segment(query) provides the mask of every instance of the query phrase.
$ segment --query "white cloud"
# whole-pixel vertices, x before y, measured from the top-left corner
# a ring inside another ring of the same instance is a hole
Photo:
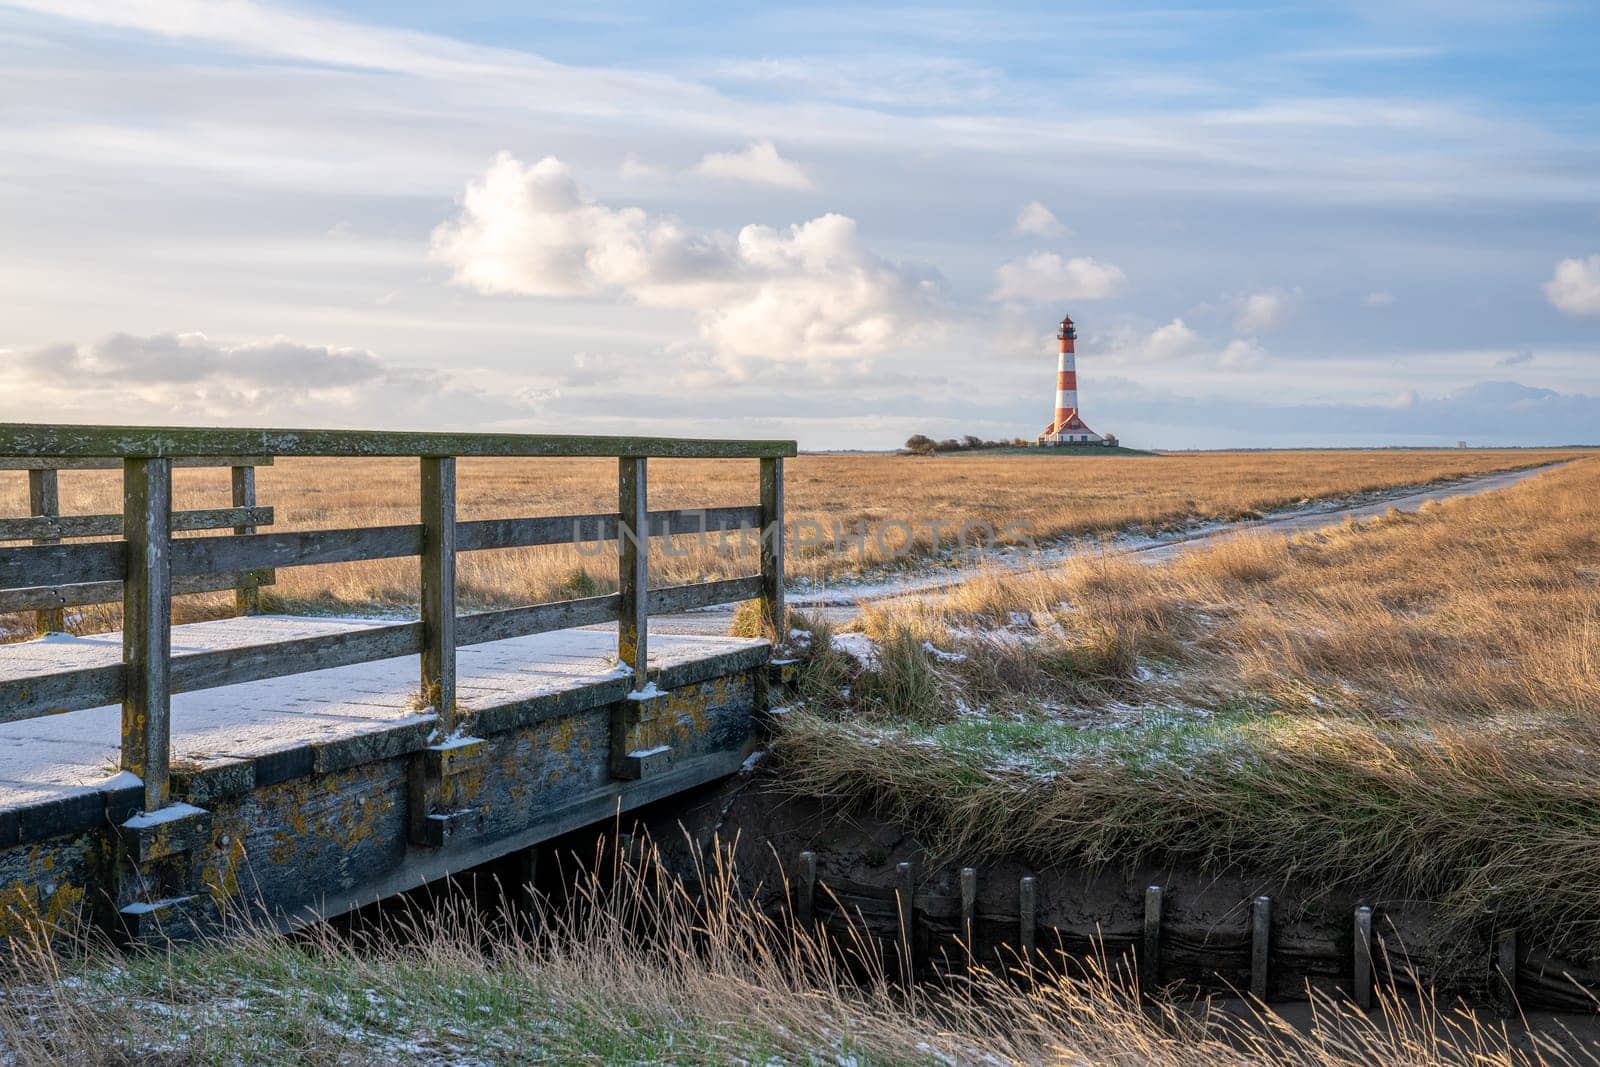
[[[1392,306],[1396,300],[1393,294],[1387,291],[1375,291],[1368,294],[1363,301],[1366,307],[1379,308]]]
[[[1600,253],[1583,259],[1573,258],[1564,259],[1557,264],[1551,279],[1544,283],[1543,290],[1548,301],[1559,310],[1573,316],[1600,316]]]
[[[1066,229],[1051,210],[1036,199],[1023,206],[1017,214],[1013,229],[1016,234],[1046,237],[1060,236],[1066,233]]]
[[[226,344],[196,332],[145,335],[115,334],[89,344],[64,343],[12,351],[0,349],[0,418],[56,418],[98,422],[106,411],[153,421],[245,423],[294,419],[320,424],[355,423],[372,425],[526,417],[534,414],[540,397],[508,388],[491,395],[436,371],[392,366],[366,349],[304,344],[282,337]]]
[[[1087,257],[1077,257],[1067,260],[1054,253],[1037,253],[1003,264],[996,272],[996,287],[991,298],[995,300],[1014,300],[1046,302],[1060,300],[1086,300],[1103,299],[1117,295],[1125,289],[1127,280],[1123,272],[1116,266]]]
[[[885,261],[861,243],[854,220],[831,213],[782,230],[762,225],[745,225],[736,236],[691,232],[675,220],[630,207],[614,209],[589,198],[564,163],[551,156],[529,166],[502,152],[482,175],[468,183],[459,215],[434,229],[432,255],[453,269],[455,282],[491,294],[628,297],[644,305],[693,312],[703,337],[722,356],[771,360],[859,358],[907,344],[937,322],[941,286],[937,274]]]
[[[1267,351],[1254,339],[1243,338],[1232,341],[1218,357],[1218,365],[1225,368],[1239,370],[1246,370],[1259,368],[1267,362],[1269,357]]]
[[[1115,322],[1103,332],[1091,336],[1084,347],[1091,352],[1103,353],[1120,361],[1150,365],[1174,362],[1197,352],[1201,344],[1201,336],[1181,318],[1176,317],[1164,324],[1148,330],[1145,324],[1130,320]],[[1084,335],[1080,321],[1080,337]]]
[[[1299,303],[1300,290],[1269,289],[1249,294],[1239,300],[1239,310],[1234,322],[1235,331],[1241,333],[1256,334],[1278,329],[1292,319]]]
[[[1188,327],[1181,318],[1174,318],[1172,321],[1154,330],[1143,345],[1143,352],[1149,358],[1157,360],[1173,359],[1191,352],[1197,344],[1199,339],[1195,331]]]
[[[656,181],[665,177],[666,173],[663,168],[643,162],[634,153],[628,153],[618,167],[618,173],[624,180],[635,181]]]
[[[703,176],[792,190],[809,190],[815,188],[811,178],[800,165],[782,157],[771,140],[750,143],[743,151],[707,154],[692,168],[694,172]]]

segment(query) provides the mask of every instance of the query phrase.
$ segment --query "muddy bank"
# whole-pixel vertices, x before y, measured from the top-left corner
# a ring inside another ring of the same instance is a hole
[[[1514,973],[1516,1000],[1522,1007],[1593,1012],[1597,1003],[1588,990],[1600,990],[1600,971],[1551,958],[1542,951],[1536,931],[1502,931],[1488,913],[1467,937],[1437,929],[1432,903],[1309,883],[1290,872],[1204,871],[1189,865],[1034,866],[1019,856],[976,861],[934,855],[911,835],[871,814],[787,794],[770,768],[733,779],[670,809],[650,812],[644,824],[677,872],[693,881],[692,847],[732,846],[744,888],[772,914],[803,908],[802,852],[814,853],[817,876],[812,911],[840,939],[863,933],[879,941],[892,968],[902,966],[899,890],[911,864],[911,961],[919,977],[934,977],[966,966],[961,868],[975,869],[971,939],[976,960],[1014,968],[1028,927],[1023,879],[1033,879],[1036,959],[1054,967],[1097,956],[1178,994],[1251,990],[1253,954],[1259,951],[1253,925],[1254,901],[1268,896],[1266,990],[1269,1001],[1306,1000],[1312,990],[1352,997],[1359,989],[1357,908],[1371,907],[1372,968],[1375,979],[1490,1004],[1508,1003],[1501,973]],[[1151,922],[1151,886],[1159,887],[1159,922]]]

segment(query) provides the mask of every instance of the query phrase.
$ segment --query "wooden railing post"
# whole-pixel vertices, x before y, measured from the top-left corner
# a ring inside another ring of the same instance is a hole
[[[172,484],[170,459],[127,459],[124,464],[124,534],[128,548],[123,600],[123,658],[126,688],[122,707],[121,767],[140,777],[143,783],[143,810],[153,813],[166,805],[169,791],[170,747],[171,576],[170,567]]]
[[[421,563],[421,618],[423,626],[423,648],[421,656],[421,683],[423,699],[433,706],[440,718],[440,728],[447,736],[457,728],[456,671],[456,474],[454,457],[421,457],[421,517],[423,532]]]
[[[644,690],[647,684],[648,640],[647,606],[648,602],[648,561],[649,539],[646,460],[642,457],[624,457],[619,460],[618,500],[619,520],[618,538],[620,603],[618,631],[618,658],[620,664],[632,669],[635,692]]]
[[[762,581],[761,607],[763,619],[771,629],[774,641],[781,644],[787,640],[788,631],[784,599],[784,507],[783,462],[782,458],[761,458],[760,463],[760,570]]]
[[[30,513],[36,517],[60,517],[58,472],[53,469],[29,469]],[[63,608],[56,607],[40,610],[36,617],[36,628],[39,633],[61,632],[65,630]],[[60,543],[58,537],[37,538],[33,544],[48,545]]]
[[[257,502],[255,476],[255,468],[251,466],[232,466],[231,473],[232,505],[237,508],[243,507],[254,508]],[[260,598],[259,585],[256,573],[250,572],[241,577],[241,584],[235,589],[236,609],[240,615],[252,615],[260,613]],[[233,532],[237,535],[249,535],[258,532],[253,524],[234,527]]]

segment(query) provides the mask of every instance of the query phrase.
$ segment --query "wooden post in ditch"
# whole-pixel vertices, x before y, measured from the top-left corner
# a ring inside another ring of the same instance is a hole
[[[421,560],[421,616],[423,635],[421,662],[421,684],[424,700],[433,705],[439,717],[439,730],[448,737],[458,726],[456,650],[456,463],[452,457],[422,457],[420,462],[423,541]]]
[[[1370,1010],[1373,1003],[1374,991],[1373,940],[1372,928],[1373,910],[1371,906],[1363,905],[1356,908],[1354,914],[1353,943],[1352,994],[1356,1004],[1362,1010]]]
[[[1157,885],[1149,885],[1145,892],[1142,947],[1139,957],[1140,982],[1146,995],[1153,993],[1160,981],[1161,928],[1163,905],[1163,889]]]
[[[763,620],[770,629],[775,644],[785,644],[788,640],[784,587],[784,493],[783,460],[779,458],[764,458],[760,461],[760,520],[759,543],[761,586],[760,604]]]
[[[815,852],[807,850],[800,853],[800,869],[798,873],[799,883],[796,904],[796,918],[801,925],[808,927],[812,925],[814,920],[815,895],[817,882],[817,860]]]
[[[127,544],[123,594],[123,659],[125,678],[121,734],[121,768],[138,776],[143,782],[142,811],[155,812],[166,806],[169,793],[170,765],[171,549],[172,463],[167,458],[127,459],[124,464],[124,536]]]
[[[960,935],[965,951],[966,968],[970,972],[973,968],[976,953],[975,934],[975,913],[977,893],[977,873],[974,867],[962,867],[959,874],[960,908]]]
[[[1517,971],[1520,952],[1518,931],[1513,927],[1506,927],[1497,931],[1495,942],[1494,970],[1496,987],[1494,991],[1498,1009],[1504,1017],[1514,1016],[1518,1009]]]
[[[254,466],[232,466],[230,470],[232,505],[236,508],[255,508],[257,501]],[[260,592],[257,572],[250,572],[240,576],[240,583],[235,590],[236,611],[241,615],[254,615],[260,613]],[[258,530],[253,524],[233,527],[234,534],[241,536],[255,534]]]
[[[914,880],[911,862],[902,862],[897,865],[897,876],[895,890],[902,969],[905,983],[909,986],[914,980],[913,939],[915,934],[913,914],[914,900]]]
[[[1268,996],[1270,979],[1270,944],[1273,903],[1270,896],[1262,895],[1255,898],[1252,905],[1251,958],[1250,992],[1257,1000],[1265,1002]]]
[[[624,457],[619,460],[618,500],[619,522],[618,536],[619,582],[618,660],[621,665],[631,669],[634,691],[644,691],[648,683],[648,624],[647,620],[649,532],[647,502],[648,494],[646,460],[641,457]]]
[[[30,513],[36,517],[60,517],[58,472],[53,469],[29,469],[29,485]],[[41,609],[36,616],[36,629],[40,634],[65,631],[64,610],[60,607]],[[34,541],[34,545],[51,545],[60,543],[60,537],[41,537]]]
[[[1022,876],[1019,882],[1019,949],[1022,959],[1029,970],[1033,968],[1035,961],[1037,905],[1037,882],[1035,876]]]

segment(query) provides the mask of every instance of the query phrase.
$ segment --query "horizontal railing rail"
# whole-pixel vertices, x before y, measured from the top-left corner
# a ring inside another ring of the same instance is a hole
[[[15,454],[0,454],[0,470],[55,471],[122,470],[123,457],[119,454],[108,453],[98,456],[70,456],[39,454],[28,454],[31,450],[18,447]],[[269,456],[241,456],[212,455],[208,456],[187,456],[174,458],[173,465],[179,468],[206,468],[227,467],[250,468],[271,466],[274,460]]]
[[[782,458],[796,454],[794,442],[528,435],[380,433],[290,430],[215,430],[0,425],[0,469],[27,469],[31,483],[49,483],[59,469],[94,469],[112,455],[125,471],[123,516],[59,516],[53,512],[0,525],[0,540],[34,539],[34,545],[0,546],[0,612],[61,607],[86,590],[122,599],[124,624],[121,663],[0,680],[0,723],[120,702],[123,707],[122,767],[144,780],[146,811],[167,803],[171,695],[410,655],[420,655],[419,692],[447,734],[463,725],[455,683],[457,648],[580,626],[616,623],[618,656],[640,690],[648,685],[648,615],[757,599],[769,629],[783,634]],[[277,569],[406,557],[420,559],[421,619],[278,642],[171,655],[171,596],[270,580]],[[421,522],[407,525],[259,533],[253,527],[272,522],[272,510],[255,505],[253,478],[237,466],[246,456],[263,465],[285,456],[412,457],[420,462]],[[617,512],[458,521],[455,513],[457,457],[611,457],[618,461]],[[616,541],[619,590],[612,594],[465,614],[456,612],[455,565],[461,552]],[[647,511],[647,460],[662,456],[760,460],[760,502],[758,506]],[[649,589],[646,562],[651,538],[734,534],[757,549],[760,573],[679,586]],[[184,464],[234,466],[235,508],[185,512],[172,510],[172,468]],[[119,540],[70,544],[41,542],[76,537],[121,535]],[[173,538],[173,533],[229,528],[232,535]]]
[[[61,515],[59,479],[62,472],[123,468],[125,461],[122,457],[73,457],[0,454],[0,470],[27,471],[30,515],[24,518],[0,518],[0,544],[27,540],[38,546],[56,545],[65,540],[116,537],[123,533],[124,515]],[[233,507],[171,511],[168,530],[183,533],[228,528],[236,535],[250,535],[275,522],[274,509],[256,504],[255,468],[273,464],[270,456],[221,455],[206,457],[187,457],[170,461],[174,467],[229,467]],[[0,587],[0,614],[34,610],[37,614],[36,628],[41,634],[65,629],[65,608],[110,603],[123,599],[120,567],[116,575],[96,578],[87,573],[71,578],[52,579],[43,570],[34,578],[38,584],[25,587]],[[234,590],[236,608],[242,615],[259,611],[259,588],[276,583],[272,570],[240,570],[176,578],[173,593],[192,593]]]
[[[78,458],[140,458],[201,459],[220,466],[215,457],[257,454],[270,457],[414,458],[419,457],[789,458],[797,453],[793,441],[696,439],[653,437],[319,430],[309,429],[209,429],[169,427],[50,426],[0,423],[0,457],[47,457],[53,462]]]
[[[123,516],[119,515],[43,515],[24,518],[0,519],[0,542],[45,539],[69,539],[121,536]],[[190,532],[246,526],[273,525],[276,511],[270,506],[252,506],[175,511],[172,516],[172,532]]]

